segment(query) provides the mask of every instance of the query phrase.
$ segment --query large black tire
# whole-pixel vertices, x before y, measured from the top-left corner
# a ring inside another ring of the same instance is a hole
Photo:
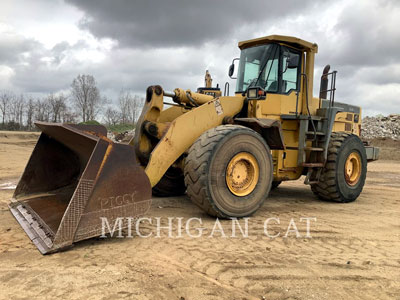
[[[271,187],[273,175],[273,163],[269,147],[260,135],[251,129],[242,126],[234,125],[223,125],[209,130],[202,134],[189,150],[188,155],[185,160],[184,172],[188,195],[192,201],[210,215],[224,218],[249,216],[258,210],[268,196]],[[226,180],[227,168],[231,160],[238,154],[249,154],[254,158],[258,165],[259,175],[254,188],[250,194],[242,196],[235,195],[229,188]]]
[[[362,191],[365,182],[367,170],[367,159],[364,145],[358,136],[352,134],[341,132],[332,133],[329,145],[327,162],[323,170],[318,183],[310,185],[313,193],[323,200],[344,203],[355,201]],[[360,158],[360,171],[358,179],[354,182],[350,182],[349,177],[345,175],[345,165],[347,160],[351,154],[356,155]]]
[[[182,195],[186,192],[186,187],[184,181],[184,177],[183,173],[181,169],[177,168],[170,167],[158,183],[152,189],[152,194],[155,196],[162,197],[177,196]]]

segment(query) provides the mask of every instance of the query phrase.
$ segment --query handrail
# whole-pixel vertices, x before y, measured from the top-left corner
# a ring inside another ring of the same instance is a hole
[[[229,92],[230,86],[229,82],[226,82],[224,86],[224,96],[229,96]]]

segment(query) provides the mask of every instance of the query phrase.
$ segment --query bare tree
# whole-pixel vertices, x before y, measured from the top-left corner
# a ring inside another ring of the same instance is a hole
[[[120,93],[118,100],[118,105],[120,112],[120,120],[122,124],[125,124],[130,123],[130,103],[132,102],[132,98],[129,90],[121,90]]]
[[[76,123],[76,121],[78,117],[76,113],[71,110],[67,105],[66,108],[62,111],[61,116],[61,121],[64,123]]]
[[[71,90],[72,98],[78,111],[79,111],[83,122],[94,119],[99,111],[101,103],[100,93],[96,85],[96,81],[92,75],[78,75],[73,81],[71,86]]]
[[[107,125],[115,125],[119,123],[121,119],[121,114],[116,110],[111,107],[108,107],[104,114]]]
[[[130,119],[132,124],[135,124],[141,110],[144,104],[144,98],[135,95],[133,99],[131,100],[130,105]]]
[[[144,102],[144,99],[136,95],[132,96],[131,92],[128,90],[121,90],[119,97],[118,106],[120,111],[121,117],[121,123],[124,124],[134,124],[139,114]]]
[[[39,121],[44,121],[48,122],[50,120],[51,110],[48,100],[47,101],[47,98],[40,99],[40,98],[36,100],[35,107],[35,119]]]
[[[19,124],[21,127],[23,124],[23,116],[25,100],[23,95],[22,94],[18,97],[15,96],[11,98],[10,105],[10,120],[17,124]]]
[[[35,106],[34,101],[32,97],[29,97],[29,98],[26,105],[26,118],[27,128],[29,131],[33,129],[33,119],[35,110]]]
[[[11,103],[15,97],[15,96],[12,92],[8,91],[2,91],[0,95],[0,108],[2,115],[2,123],[3,127],[6,121],[7,114],[8,114]]]
[[[51,109],[52,121],[53,122],[59,122],[61,121],[61,117],[62,111],[66,109],[66,96],[65,98],[63,94],[56,96],[52,94],[50,94],[47,98],[49,104]]]
[[[18,101],[18,104],[17,109],[18,107],[17,114],[17,118],[18,122],[22,128],[23,124],[23,117],[26,103],[25,98],[23,94],[21,94]]]

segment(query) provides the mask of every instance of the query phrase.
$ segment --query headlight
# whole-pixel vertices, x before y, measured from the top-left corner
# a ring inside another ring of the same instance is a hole
[[[247,99],[250,100],[265,100],[266,96],[266,91],[265,91],[260,87],[252,87],[247,90]]]
[[[254,88],[248,90],[248,98],[257,98],[257,89],[252,89]]]

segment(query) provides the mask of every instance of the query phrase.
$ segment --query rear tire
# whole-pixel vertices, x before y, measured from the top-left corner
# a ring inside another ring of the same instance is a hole
[[[352,202],[357,199],[361,192],[365,183],[367,168],[367,159],[364,145],[358,136],[352,134],[341,132],[332,133],[329,145],[327,162],[323,170],[318,183],[311,186],[313,193],[323,200],[344,203]]]
[[[210,215],[224,218],[248,216],[257,211],[267,197],[271,187],[273,175],[273,167],[272,158],[269,147],[259,134],[248,128],[236,125],[223,125],[209,130],[202,134],[189,150],[189,154],[186,158],[184,172],[188,195],[192,201]]]
[[[162,197],[179,196],[185,194],[186,188],[184,181],[184,177],[183,173],[181,169],[177,168],[170,167],[158,183],[152,189],[152,194],[155,196]]]

